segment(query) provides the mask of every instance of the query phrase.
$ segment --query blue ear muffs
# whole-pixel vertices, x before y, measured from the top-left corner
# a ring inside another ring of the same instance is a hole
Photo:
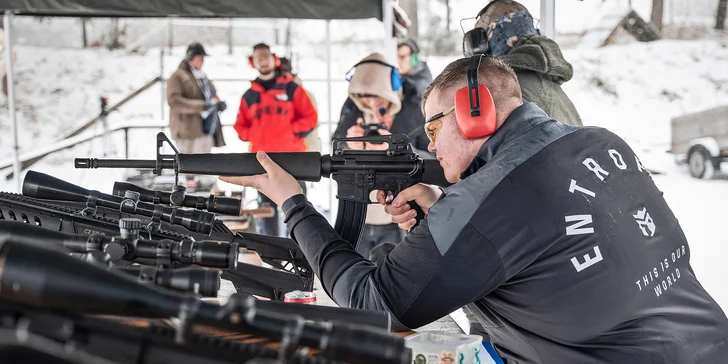
[[[386,66],[392,68],[391,77],[391,83],[393,91],[398,92],[402,87],[402,79],[400,74],[396,67],[384,62],[377,60],[372,59],[370,60],[363,60],[356,64],[347,72],[345,77],[348,82],[352,82],[351,81],[355,72],[355,68],[361,64],[370,63],[374,63]]]
[[[402,81],[401,76],[399,72],[396,68],[392,67],[391,79],[393,91],[398,92],[402,87]]]

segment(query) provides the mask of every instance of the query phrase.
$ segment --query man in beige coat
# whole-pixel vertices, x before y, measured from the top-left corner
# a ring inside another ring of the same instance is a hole
[[[222,127],[218,114],[225,110],[227,106],[224,101],[219,101],[214,86],[201,69],[207,55],[203,47],[198,43],[193,43],[188,47],[185,58],[167,82],[167,100],[170,107],[170,119],[169,124],[172,137],[175,141],[177,149],[182,153],[210,153],[213,146],[218,147],[224,146],[225,142],[222,133]]]

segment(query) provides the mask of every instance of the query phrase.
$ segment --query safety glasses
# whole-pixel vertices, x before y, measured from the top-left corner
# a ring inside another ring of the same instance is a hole
[[[425,122],[424,127],[425,133],[430,141],[430,142],[434,143],[436,139],[438,133],[442,126],[442,118],[452,113],[455,109],[455,104],[444,111],[440,113],[436,114],[431,117]]]

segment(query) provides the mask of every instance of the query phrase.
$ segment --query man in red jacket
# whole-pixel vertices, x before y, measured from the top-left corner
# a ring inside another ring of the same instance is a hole
[[[316,126],[318,118],[317,112],[304,89],[293,81],[292,75],[280,69],[280,62],[276,55],[272,53],[268,45],[262,43],[253,46],[253,54],[249,59],[249,64],[259,72],[259,76],[251,82],[251,87],[243,95],[234,127],[240,139],[250,143],[250,152],[264,151],[269,152],[302,152],[307,150],[304,139]],[[274,216],[263,220],[263,234],[279,236],[278,215],[276,205],[266,196],[259,193],[259,203],[263,206],[274,206],[276,212]]]

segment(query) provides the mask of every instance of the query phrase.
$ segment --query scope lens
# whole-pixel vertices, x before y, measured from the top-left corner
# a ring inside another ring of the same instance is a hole
[[[214,223],[215,216],[213,213],[191,210],[184,210],[178,209],[176,213],[176,218],[182,226],[191,231],[206,234],[211,234]]]
[[[221,285],[220,276],[221,272],[216,270],[186,268],[184,269],[162,271],[158,272],[158,282],[164,282],[162,285],[168,288],[185,292],[195,292],[200,294],[205,297],[216,297]]]
[[[234,243],[210,241],[200,241],[182,245],[183,253],[191,258],[191,264],[196,264],[205,267],[232,269],[236,268],[238,257],[238,244]],[[189,245],[189,250],[184,248]]]
[[[239,216],[241,212],[241,199],[212,196],[211,197],[208,203],[207,210],[211,212],[214,212],[222,214],[235,216]]]

